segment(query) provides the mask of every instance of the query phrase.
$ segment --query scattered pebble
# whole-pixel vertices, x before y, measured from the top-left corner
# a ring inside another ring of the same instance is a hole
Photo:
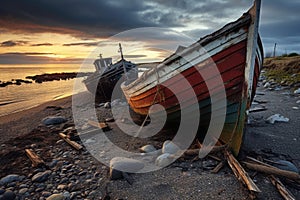
[[[25,194],[28,190],[28,188],[23,188],[19,190],[19,194]]]
[[[155,165],[160,167],[164,167],[170,164],[175,160],[174,157],[173,155],[172,157],[172,155],[168,153],[165,153],[157,157],[155,161]]]
[[[153,145],[146,145],[142,147],[141,146],[140,150],[145,153],[148,153],[153,152],[157,150]]]
[[[107,118],[106,117],[105,122],[114,122],[116,120],[113,118]]]
[[[45,125],[55,125],[63,123],[67,121],[67,119],[63,117],[59,116],[50,116],[45,118],[42,120],[42,123]]]
[[[2,185],[10,183],[16,181],[20,181],[20,176],[15,174],[11,174],[6,176],[2,178],[1,177],[0,184],[1,185]]]
[[[47,200],[65,200],[65,196],[64,196],[61,194],[53,194],[46,199]]]
[[[177,154],[181,153],[181,149],[175,144],[171,141],[168,140],[163,143],[162,152],[163,154],[166,153],[177,155]]]
[[[292,163],[288,161],[284,160],[279,160],[275,162],[279,164],[272,164],[276,167],[280,169],[285,170],[291,171],[297,173],[299,173],[299,169]]]
[[[111,106],[110,102],[106,102],[103,106],[103,107],[109,109],[107,108],[111,108]]]
[[[298,89],[294,91],[294,94],[300,94],[300,88],[298,88]]]
[[[266,82],[263,87],[266,88],[270,87],[272,85],[268,82]]]
[[[97,105],[99,106],[97,107],[103,107],[105,103],[101,103]]]
[[[31,180],[34,182],[43,182],[47,180],[51,173],[51,172],[52,171],[48,170],[44,172],[40,172],[34,175]]]

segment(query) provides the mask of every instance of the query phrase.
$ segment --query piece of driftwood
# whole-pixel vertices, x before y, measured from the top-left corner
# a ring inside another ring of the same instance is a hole
[[[280,180],[275,177],[276,176],[271,175],[270,178],[271,182],[277,189],[281,195],[285,200],[296,200],[296,199],[292,193],[286,188]]]
[[[256,162],[258,164],[265,165],[263,166],[274,167],[270,165],[261,161],[256,159],[252,157],[247,156],[246,158],[251,161]]]
[[[31,149],[25,149],[26,154],[29,158],[31,160],[33,168],[34,167],[36,167],[40,166],[45,165],[45,162]]]
[[[265,111],[268,109],[264,107],[253,107],[255,108],[251,108],[249,111],[249,113],[258,112]]]
[[[102,129],[104,131],[109,131],[110,129],[110,128],[106,123],[102,122],[98,122],[90,120],[89,119],[88,124],[94,127],[96,127]]]
[[[190,149],[186,150],[184,154],[188,156],[194,156],[199,155],[199,153],[200,149],[196,148],[198,149]],[[214,146],[209,153],[214,153],[224,150],[226,146]],[[209,148],[207,147],[201,147],[205,150]]]
[[[297,173],[290,171],[279,169],[275,167],[271,166],[262,165],[260,164],[256,164],[248,162],[243,162],[243,163],[247,168],[261,172],[268,174],[276,175],[279,176],[287,178],[293,180],[298,183],[300,183],[300,175]]]
[[[212,155],[209,155],[207,156],[215,160],[220,162],[223,161],[222,159],[216,156]]]
[[[238,179],[239,180],[243,182],[251,192],[261,192],[261,191],[256,185],[245,170],[243,168],[231,153],[227,150],[225,150],[225,156],[230,167]]]
[[[59,133],[59,136],[71,146],[77,150],[81,150],[83,147],[79,144],[77,142],[73,141],[68,138],[67,137],[65,134],[61,133]]]
[[[226,162],[222,161],[212,170],[210,171],[213,173],[218,173],[222,168],[225,164],[225,163]]]

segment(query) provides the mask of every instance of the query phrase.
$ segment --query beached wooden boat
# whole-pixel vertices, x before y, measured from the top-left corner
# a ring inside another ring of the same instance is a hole
[[[100,58],[95,60],[94,63],[96,71],[91,75],[86,78],[83,82],[88,90],[90,92],[95,95],[96,99],[100,101],[110,101],[112,96],[112,92],[115,90],[120,90],[118,93],[122,95],[122,91],[120,89],[120,84],[124,81],[119,81],[123,75],[125,81],[129,82],[136,79],[138,75],[135,64],[128,61],[124,59],[122,52],[121,46],[120,44],[121,60],[113,64],[112,63],[112,58],[103,58],[100,54]],[[124,75],[126,71],[126,77]]]
[[[180,118],[180,114],[182,109],[188,110],[193,103],[197,103],[200,110],[199,134],[205,134],[205,131],[213,118],[211,112],[212,107],[211,103],[212,97],[218,98],[222,98],[221,90],[225,88],[225,122],[219,140],[229,145],[235,154],[238,154],[242,141],[245,121],[247,117],[247,112],[250,106],[254,96],[263,60],[263,46],[258,31],[261,0],[256,0],[248,12],[236,21],[228,24],[219,30],[211,34],[206,36],[195,43],[175,53],[154,68],[146,72],[136,80],[130,84],[123,83],[121,87],[132,110],[136,113],[142,116],[147,116],[150,107],[154,104],[161,104],[166,110],[169,122],[174,122]],[[217,74],[209,72],[212,66],[216,66],[222,79],[222,85],[218,84]],[[195,94],[197,102],[191,100],[192,98],[189,93],[184,93],[190,89],[187,87],[192,87]],[[179,102],[176,96],[179,92],[185,98]],[[168,88],[176,88],[176,95]],[[195,110],[190,110],[190,116],[192,117]],[[208,52],[206,53],[201,51],[201,46]],[[184,84],[187,80],[189,84]]]

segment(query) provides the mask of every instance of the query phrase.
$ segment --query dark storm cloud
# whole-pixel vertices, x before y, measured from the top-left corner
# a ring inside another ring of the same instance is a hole
[[[130,58],[143,58],[148,56],[146,55],[124,55],[124,57],[129,59]]]
[[[0,13],[0,25],[4,28],[9,28],[17,30],[32,32],[49,32],[72,33],[78,35],[88,35],[107,36],[126,29],[144,26],[150,26],[154,24],[141,20],[138,14],[139,11],[147,9],[147,6],[142,3],[142,1],[136,0],[113,1],[89,0],[84,1],[76,0],[53,1],[43,0],[29,0],[25,1],[21,0],[5,0],[1,2]],[[16,26],[20,23],[23,26]]]
[[[148,1],[132,0],[113,0],[109,1],[103,0],[87,0],[83,1],[77,0],[51,1],[47,0],[3,0],[0,9],[0,31],[7,32],[50,32],[71,34],[80,38],[103,37],[107,37],[128,29],[143,27],[167,27],[184,31],[185,33],[197,38],[203,37],[206,34],[210,33],[241,16],[252,5],[252,1],[240,0],[204,0],[200,1],[196,0],[152,0]],[[300,4],[299,0],[292,0],[286,1],[278,0],[266,1],[262,1],[260,32],[263,40],[266,41],[265,47],[270,48],[271,44],[277,41],[287,46],[292,43],[292,39],[286,39],[300,36],[299,16]],[[66,44],[65,46],[81,45],[85,46],[94,45],[89,43],[73,44]],[[271,38],[275,40],[272,43]]]
[[[270,1],[263,1],[262,6],[260,31],[264,45],[266,54],[273,51],[274,44],[277,43],[277,49],[278,55],[288,52],[300,52],[300,31],[299,20],[300,16],[299,12],[300,8],[300,2],[297,0],[284,1],[278,0],[274,0]]]
[[[2,42],[0,44],[1,47],[11,47],[18,46],[22,46],[28,43],[27,41],[19,41],[10,40]]]
[[[77,43],[71,43],[63,44],[63,46],[88,46],[86,47],[91,46],[97,46],[98,44],[98,42],[81,42]]]
[[[36,44],[31,44],[31,46],[53,46],[53,44],[51,43],[40,43]]]
[[[48,53],[34,52],[25,52],[27,53],[19,52],[11,52],[7,53],[0,54],[2,55],[15,56],[31,56],[46,55],[56,55],[52,53]]]

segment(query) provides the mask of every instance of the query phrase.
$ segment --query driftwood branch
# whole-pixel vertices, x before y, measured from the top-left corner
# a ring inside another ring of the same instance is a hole
[[[221,170],[219,169],[223,169],[221,168],[226,164],[224,163],[226,162],[222,161],[212,170],[210,171],[213,173],[217,173]]]
[[[276,175],[279,176],[283,177],[296,181],[298,183],[300,183],[300,175],[297,173],[285,170],[282,170],[272,166],[268,166],[264,165],[251,163],[247,162],[243,162],[243,163],[247,168],[261,172],[268,174]]]
[[[28,156],[32,163],[32,166],[35,167],[43,165],[45,165],[44,161],[31,149],[25,149],[26,155]]]
[[[79,144],[77,142],[73,141],[68,138],[67,137],[65,134],[61,133],[59,133],[59,136],[66,142],[70,145],[77,150],[81,150],[83,147]]]
[[[98,122],[90,120],[89,119],[88,124],[94,127],[96,127],[102,129],[103,131],[107,131],[111,129],[110,128],[106,123],[102,122]]]
[[[230,167],[238,179],[244,183],[250,191],[255,192],[261,192],[261,191],[256,185],[253,181],[248,174],[234,157],[230,152],[226,150],[225,152],[225,156]]]
[[[272,183],[277,189],[282,196],[285,200],[296,200],[296,199],[292,193],[284,186],[280,180],[275,177],[276,176],[271,175],[270,178],[270,179]]]
[[[188,156],[194,156],[199,155],[199,153],[200,149],[196,148],[198,149],[190,149],[186,150],[184,154]],[[226,146],[214,146],[209,153],[214,153],[224,150]],[[207,147],[202,147],[204,150],[209,148]]]

